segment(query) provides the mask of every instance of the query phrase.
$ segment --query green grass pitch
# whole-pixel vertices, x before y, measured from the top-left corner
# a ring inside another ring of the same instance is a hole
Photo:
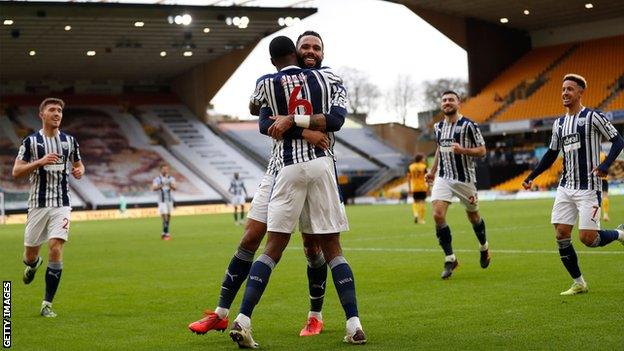
[[[476,238],[459,204],[451,206],[448,217],[460,266],[448,282],[439,278],[443,263],[443,255],[437,244],[428,205],[426,225],[414,225],[409,205],[365,206],[348,207],[351,231],[342,235],[345,255],[354,270],[361,319],[369,340],[365,350],[561,350],[580,349],[621,350],[624,346],[624,247],[617,241],[605,248],[591,249],[583,247],[574,231],[574,242],[590,292],[580,296],[562,297],[558,294],[569,287],[571,280],[560,262],[552,228],[549,223],[552,200],[482,202],[481,211],[486,222],[492,255],[492,265],[484,271],[479,265]],[[0,226],[0,273],[2,280],[13,280],[13,350],[227,350],[237,348],[226,334],[211,332],[200,337],[187,331],[188,323],[200,318],[202,310],[215,307],[223,273],[240,239],[242,227],[234,226],[231,215],[174,217],[171,224],[173,241],[160,241],[160,219],[72,222],[70,240],[65,249],[63,277],[54,303],[57,319],[45,319],[38,314],[44,288],[45,264],[30,286],[21,283],[23,225]],[[254,339],[266,350],[336,350],[357,347],[343,344],[344,318],[333,284],[329,281],[324,306],[325,331],[319,336],[304,338],[298,336],[308,310],[307,283],[300,235],[294,235],[290,245],[273,274],[269,286],[253,316]],[[624,221],[624,196],[611,198],[611,221],[602,226],[609,229]],[[244,286],[231,309],[231,321],[238,312]]]

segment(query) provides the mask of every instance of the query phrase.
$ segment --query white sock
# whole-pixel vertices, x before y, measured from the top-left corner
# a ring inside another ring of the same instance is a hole
[[[351,335],[355,334],[355,330],[362,329],[362,325],[360,322],[360,318],[356,317],[352,317],[348,319],[347,320],[347,334]]]
[[[243,314],[239,313],[235,320],[235,322],[238,322],[241,327],[246,328],[251,328],[251,322],[250,318]]]
[[[354,335],[357,329],[362,329],[361,323],[360,322],[359,317],[352,317],[347,320],[346,325],[346,330],[348,335]]]
[[[480,245],[480,251],[485,251],[489,249],[489,244],[486,240],[486,243],[484,245]]]
[[[450,254],[452,255],[445,256],[445,262],[452,262],[456,261],[456,258],[454,254]]]
[[[229,313],[229,309],[220,307],[218,307],[215,309],[215,313],[220,317],[218,318],[223,319],[227,317]]]
[[[582,275],[580,277],[576,278],[574,278],[574,282],[575,282],[582,285],[586,285],[586,283]]]
[[[619,229],[617,230],[619,234],[618,239],[619,241],[623,241],[624,243],[624,230],[619,230]]]
[[[322,315],[322,313],[320,312],[309,311],[308,316],[308,318],[314,317],[320,321],[322,321],[323,320]]]

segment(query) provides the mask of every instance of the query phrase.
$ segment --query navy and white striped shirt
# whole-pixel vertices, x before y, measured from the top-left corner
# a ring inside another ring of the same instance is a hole
[[[326,150],[318,148],[304,140],[301,135],[302,128],[293,128],[284,135],[284,139],[274,141],[272,155],[267,172],[276,174],[282,167],[301,162],[306,162],[319,157],[329,156],[333,157],[333,146],[335,142],[333,132],[341,128],[347,113],[347,94],[340,78],[327,68],[317,70],[303,69],[296,66],[288,66],[276,73],[266,75],[257,80],[256,88],[251,98],[252,103],[261,106],[260,115],[260,130],[265,134],[272,122],[267,118],[273,115],[303,114],[308,115],[324,113],[326,115],[327,133],[330,140],[330,148]]]
[[[48,137],[44,135],[42,129],[41,131],[32,134],[24,139],[19,149],[17,159],[30,163],[42,158],[49,153],[54,153],[60,156],[58,163],[44,166],[38,168],[30,174],[29,179],[31,186],[28,204],[29,208],[58,207],[71,206],[71,199],[68,178],[73,167],[73,163],[81,160],[78,143],[75,138],[65,133],[59,131],[55,137]]]
[[[238,196],[243,195],[244,192],[246,195],[246,191],[245,186],[243,180],[239,178],[240,179],[232,179],[230,185],[229,189],[228,191],[233,195]]]
[[[469,183],[476,183],[476,175],[474,159],[473,156],[454,154],[451,147],[451,143],[457,143],[466,148],[472,148],[485,145],[483,137],[477,124],[464,116],[461,116],[456,122],[452,123],[447,122],[446,118],[440,122],[435,124],[434,130],[439,152],[438,177]]]
[[[556,151],[563,150],[563,170],[559,185],[568,189],[601,191],[601,179],[591,171],[600,164],[601,141],[603,137],[609,141],[619,134],[602,112],[583,107],[580,112],[572,116],[568,115],[559,118],[553,123],[552,136],[549,148]]]
[[[160,175],[153,180],[153,186],[158,186],[162,185],[162,187],[156,190],[159,194],[158,202],[161,203],[169,202],[173,202],[173,198],[171,192],[171,184],[175,185],[175,177],[168,175],[166,176]]]

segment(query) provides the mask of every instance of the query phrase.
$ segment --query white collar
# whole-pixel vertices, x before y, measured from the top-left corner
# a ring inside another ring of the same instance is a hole
[[[299,69],[301,68],[295,65],[290,65],[285,67],[279,70],[281,71],[279,72],[291,69]]]

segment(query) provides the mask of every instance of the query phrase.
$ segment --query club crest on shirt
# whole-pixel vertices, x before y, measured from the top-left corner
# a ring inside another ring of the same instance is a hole
[[[454,133],[457,134],[461,133],[462,127],[463,126],[457,125],[459,126],[455,126],[454,129]]]
[[[577,122],[578,126],[582,126],[581,127],[585,125],[586,121],[586,119],[584,118],[579,118]]]
[[[61,144],[62,149],[67,150],[69,147],[69,143],[65,141],[62,141]]]

